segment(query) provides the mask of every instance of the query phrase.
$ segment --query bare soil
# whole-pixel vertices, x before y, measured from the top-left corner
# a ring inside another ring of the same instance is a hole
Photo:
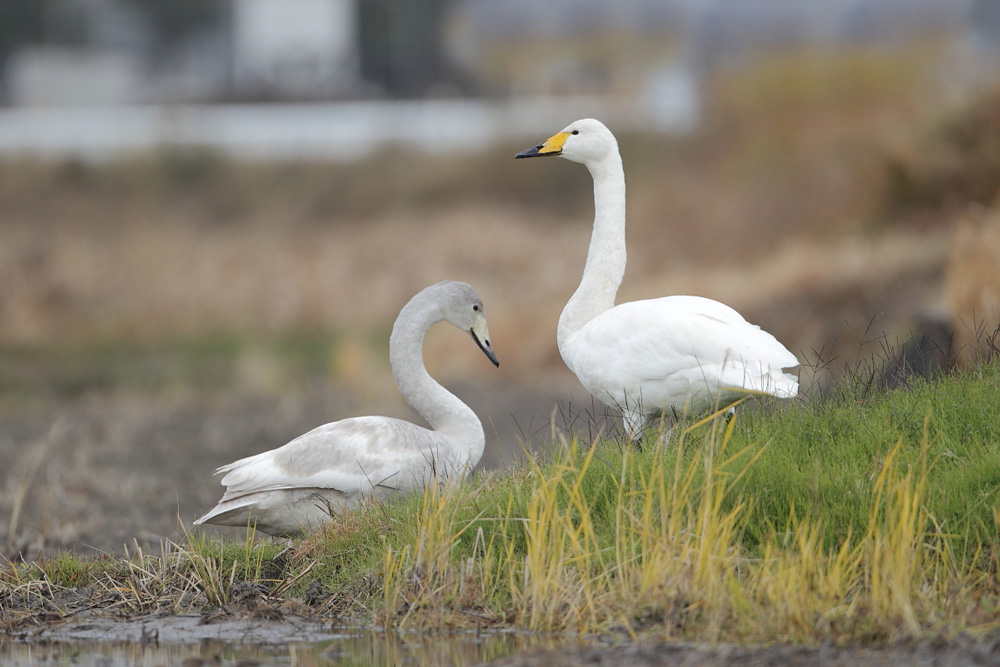
[[[989,638],[960,637],[955,639],[926,641],[884,646],[837,646],[830,643],[819,646],[784,645],[757,646],[721,645],[709,646],[680,643],[638,644],[625,644],[606,647],[588,647],[530,651],[490,663],[496,667],[573,667],[581,665],[628,667],[665,667],[669,666],[698,667],[766,667],[787,665],[791,667],[880,667],[892,665],[908,665],[912,667],[957,667],[990,666],[1000,664],[1000,637],[994,636]]]
[[[628,667],[688,666],[693,667],[758,667],[785,665],[792,667],[877,667],[906,664],[915,667],[985,667],[1000,664],[1000,635],[994,633],[983,636],[966,635],[883,645],[837,645],[829,642],[816,646],[781,644],[764,645],[696,644],[685,642],[635,642],[622,637],[521,636],[517,642],[504,641],[508,648],[494,651],[511,655],[488,662],[495,667],[556,667],[584,665],[610,665]],[[358,628],[338,627],[305,615],[285,613],[276,608],[247,613],[228,610],[182,615],[156,615],[134,620],[108,619],[99,613],[81,612],[68,621],[52,622],[13,634],[12,640],[50,646],[71,646],[93,642],[151,646],[201,643],[209,655],[218,652],[218,644],[238,646],[314,645],[360,633]],[[468,635],[443,635],[432,640],[439,646],[454,644],[450,660],[464,658],[474,661],[477,651],[470,647]],[[419,635],[383,635],[367,632],[369,644],[429,641]],[[483,634],[479,642],[493,642],[505,634],[494,631]],[[414,664],[436,664],[425,657],[411,657]],[[379,647],[367,649],[378,653]],[[463,660],[455,664],[472,664]]]

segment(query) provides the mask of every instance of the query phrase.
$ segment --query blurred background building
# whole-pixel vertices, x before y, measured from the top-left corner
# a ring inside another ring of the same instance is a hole
[[[699,120],[699,83],[708,71],[788,48],[882,45],[931,36],[955,39],[962,58],[991,61],[1000,33],[1000,13],[992,0],[833,0],[819,4],[789,0],[623,0],[619,2],[442,0],[4,0],[0,4],[0,109],[0,151],[76,154],[97,157],[125,149],[168,143],[202,143],[241,153],[286,155],[299,151],[331,157],[352,157],[381,138],[438,147],[457,126],[492,137],[502,132],[528,134],[536,127],[568,120],[553,110],[552,100],[572,99],[576,108],[613,120],[618,127],[644,126],[683,132]],[[436,104],[417,124],[404,122],[419,113],[412,105],[388,103],[419,100]],[[292,114],[294,128],[287,125],[277,103]]]

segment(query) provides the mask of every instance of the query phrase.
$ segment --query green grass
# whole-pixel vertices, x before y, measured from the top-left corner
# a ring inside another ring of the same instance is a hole
[[[62,552],[53,557],[30,563],[9,563],[0,577],[0,584],[14,586],[37,581],[44,581],[56,587],[73,588],[90,584],[100,577],[118,569],[121,565],[108,558],[83,558],[71,553]]]
[[[528,459],[504,473],[481,474],[456,487],[438,488],[390,504],[369,504],[341,517],[288,550],[246,534],[238,541],[210,541],[193,532],[186,544],[153,557],[139,553],[90,565],[71,556],[0,568],[0,617],[8,626],[26,622],[11,605],[62,586],[103,590],[111,606],[136,613],[238,605],[247,585],[306,614],[379,626],[428,628],[511,626],[539,631],[600,632],[619,629],[635,635],[703,641],[880,641],[994,628],[1000,597],[997,581],[1000,474],[1000,365],[993,363],[889,392],[850,385],[825,398],[741,407],[731,422],[718,417],[676,428],[666,449],[651,432],[640,452],[611,440],[595,444],[565,438],[544,460]]]
[[[844,391],[829,398],[769,412],[740,415],[735,436],[736,445],[767,444],[757,465],[750,467],[737,492],[754,499],[756,510],[748,526],[746,546],[759,546],[771,529],[781,527],[793,506],[799,516],[821,517],[825,524],[823,544],[831,546],[850,529],[857,533],[864,525],[873,508],[872,487],[885,458],[897,443],[901,445],[897,466],[915,466],[926,455],[931,480],[925,504],[941,530],[963,536],[970,548],[988,539],[996,530],[995,515],[1000,489],[1000,373],[994,363],[974,373],[954,374],[933,382],[918,380],[905,390],[859,395],[858,390]]]
[[[662,543],[720,533],[719,544],[687,545],[688,555],[702,547],[704,559],[726,561],[736,574],[727,584],[742,590],[756,575],[751,564],[808,549],[808,559],[857,580],[840,591],[846,601],[881,591],[864,573],[875,562],[895,563],[922,554],[911,592],[916,599],[941,576],[950,588],[996,602],[997,517],[1000,488],[1000,401],[1000,368],[992,365],[883,393],[856,387],[822,399],[742,410],[728,426],[718,419],[694,426],[674,440],[665,454],[651,435],[638,455],[608,441],[592,449],[579,442],[566,443],[544,464],[531,462],[505,475],[480,476],[456,491],[433,492],[351,518],[308,540],[309,555],[324,564],[313,571],[335,595],[346,582],[371,581],[370,590],[350,592],[383,623],[396,624],[511,620],[536,629],[596,629],[623,622],[645,626],[644,618],[666,618],[664,605],[633,596],[634,608],[598,602],[615,595],[615,586],[598,583],[604,577],[638,576],[632,566],[660,547],[664,558],[685,556]],[[922,619],[903,622],[897,613],[884,626],[866,613],[851,614],[850,626],[870,636],[894,636],[901,626],[913,635],[950,618],[948,609],[935,609]],[[735,597],[714,623],[736,633],[739,623],[721,618],[735,613]],[[704,639],[708,628],[684,623],[683,635]],[[566,585],[581,595],[572,603],[558,593]],[[528,589],[540,579],[548,580],[532,599]],[[563,529],[565,542],[557,544],[545,540]],[[890,602],[868,600],[868,612]],[[708,604],[674,601],[680,609]],[[555,582],[573,571],[575,580]],[[673,571],[660,565],[664,578]]]

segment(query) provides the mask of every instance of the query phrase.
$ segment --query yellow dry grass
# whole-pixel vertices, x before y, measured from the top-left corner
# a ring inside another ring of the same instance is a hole
[[[982,622],[976,611],[955,602],[969,595],[986,574],[957,567],[924,504],[929,467],[924,456],[916,467],[899,465],[900,443],[883,458],[871,492],[875,501],[864,535],[847,534],[831,549],[824,546],[818,519],[791,517],[788,532],[773,533],[754,558],[740,545],[740,535],[753,501],[731,498],[738,475],[722,472],[740,452],[727,451],[734,421],[699,447],[690,464],[670,463],[659,450],[648,467],[637,468],[631,450],[623,453],[612,517],[597,518],[594,489],[583,483],[592,466],[604,465],[595,445],[581,455],[578,442],[567,443],[551,468],[531,470],[533,482],[524,516],[516,516],[510,507],[485,528],[476,520],[456,520],[476,490],[426,491],[418,517],[416,548],[386,549],[381,574],[385,585],[378,619],[388,627],[480,624],[499,621],[539,632],[570,631],[584,634],[622,627],[634,635],[650,631],[665,639],[809,642],[844,637],[895,640],[918,636],[942,623]],[[453,556],[459,539],[471,529],[476,532],[474,555],[461,559]],[[513,543],[497,537],[522,531],[527,542],[523,555],[515,555]],[[613,521],[613,540],[606,542],[594,521]],[[677,444],[684,448],[687,430]]]

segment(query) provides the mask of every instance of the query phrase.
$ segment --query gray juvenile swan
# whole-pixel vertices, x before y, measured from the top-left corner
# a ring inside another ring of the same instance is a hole
[[[559,156],[586,165],[594,181],[595,219],[582,281],[560,315],[557,333],[558,348],[565,363],[592,395],[607,405],[621,409],[627,434],[634,439],[640,436],[647,420],[665,413],[694,416],[725,405],[748,393],[766,393],[784,398],[797,395],[798,379],[783,369],[799,365],[796,357],[770,334],[747,322],[737,311],[717,301],[697,296],[672,296],[614,305],[626,266],[624,169],[615,136],[599,121],[591,119],[578,120],[543,143],[516,154],[516,158]]]
[[[432,378],[425,369],[422,356],[422,342],[429,327],[443,320],[469,333],[495,366],[500,365],[491,347],[484,307],[478,294],[465,282],[445,281],[423,289],[406,304],[395,321],[390,340],[390,361],[398,389],[410,405],[432,426],[428,429],[400,419],[377,416],[349,418],[321,426],[280,447],[218,468],[226,492],[215,507],[193,523],[232,526],[256,525],[256,529],[273,536],[292,537],[329,520],[331,513],[356,504],[366,496],[382,497],[421,489],[430,482],[460,478],[478,463],[484,450],[485,437],[481,421],[471,409]]]

